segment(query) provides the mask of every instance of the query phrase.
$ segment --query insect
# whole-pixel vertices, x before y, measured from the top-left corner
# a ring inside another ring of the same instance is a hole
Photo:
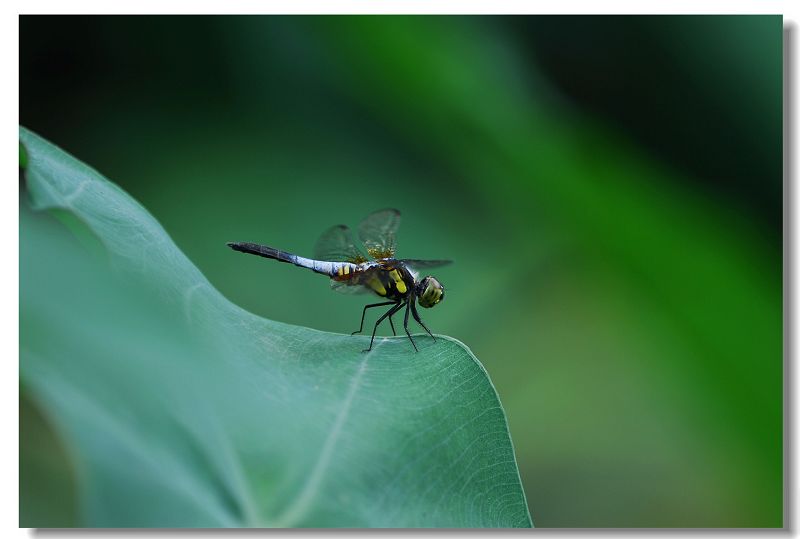
[[[323,233],[315,245],[313,259],[303,257],[260,244],[241,242],[231,242],[226,244],[234,250],[293,264],[330,277],[331,286],[334,290],[345,293],[371,292],[387,301],[367,305],[363,308],[360,328],[351,335],[362,332],[367,309],[392,305],[375,323],[369,347],[364,352],[371,350],[378,326],[388,317],[392,332],[397,334],[391,317],[405,306],[404,329],[416,352],[417,348],[408,328],[409,312],[435,341],[434,337],[417,312],[416,303],[425,308],[430,308],[440,303],[444,298],[444,286],[431,275],[419,279],[417,271],[442,266],[452,262],[448,260],[395,259],[395,236],[400,223],[400,212],[394,208],[374,212],[365,218],[358,227],[358,234],[370,258],[364,255],[355,245],[350,229],[344,225],[333,226]]]

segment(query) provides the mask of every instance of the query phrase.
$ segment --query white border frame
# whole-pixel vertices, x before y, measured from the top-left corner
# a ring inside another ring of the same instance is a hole
[[[798,207],[795,159],[798,153],[796,100],[798,20],[800,3],[778,0],[744,1],[675,0],[671,2],[640,2],[616,0],[603,2],[580,0],[540,3],[520,0],[297,0],[286,2],[240,0],[210,1],[140,0],[136,2],[123,2],[34,0],[25,2],[17,0],[7,3],[13,11],[2,15],[1,73],[14,74],[1,87],[5,97],[0,101],[6,121],[2,122],[5,139],[1,145],[6,163],[18,161],[19,83],[19,14],[388,14],[755,14],[784,14],[784,44],[788,35],[789,50],[784,50],[784,164],[784,287],[785,399],[785,522],[794,536],[798,511],[796,462],[797,399],[792,397],[792,388],[798,388],[798,369],[790,364],[795,349],[794,340],[800,326],[794,308],[797,301],[797,267],[794,254],[798,252],[797,219],[790,209]],[[3,497],[0,506],[4,524],[22,534],[38,533],[101,537],[146,533],[157,536],[199,534],[209,537],[229,536],[235,533],[254,533],[285,536],[316,535],[315,531],[197,531],[193,530],[140,532],[119,530],[80,530],[57,532],[33,532],[18,528],[18,463],[19,253],[19,225],[16,182],[5,180],[0,199],[0,233],[5,259],[0,266],[0,288],[2,295],[1,343],[5,351],[2,355],[3,404],[0,409],[7,438],[0,446],[5,467]],[[367,536],[389,533],[395,537],[445,535],[489,535],[514,533],[488,530],[479,532],[449,531],[366,531],[342,530],[327,533]],[[709,531],[693,530],[610,530],[592,530],[601,535],[620,534],[628,537],[655,533],[659,535],[706,536]],[[740,536],[757,536],[777,533],[773,530],[720,530]],[[556,533],[561,536],[584,535],[588,530],[539,530],[527,533]]]

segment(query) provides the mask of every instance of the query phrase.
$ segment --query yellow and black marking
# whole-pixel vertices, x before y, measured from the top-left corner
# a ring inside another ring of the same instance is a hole
[[[367,280],[365,284],[373,290],[380,296],[387,297],[387,290],[379,276],[375,275]]]
[[[388,272],[389,277],[392,278],[393,286],[401,295],[405,295],[407,293],[408,289],[402,277],[397,269],[393,269]]]
[[[336,272],[337,278],[348,278],[354,273],[355,269],[352,265],[348,264],[343,264],[337,268]]]
[[[413,277],[406,271],[398,267],[383,267],[379,268],[375,268],[364,276],[362,283],[373,291],[378,295],[389,299],[400,300],[404,299],[409,293],[413,287]]]

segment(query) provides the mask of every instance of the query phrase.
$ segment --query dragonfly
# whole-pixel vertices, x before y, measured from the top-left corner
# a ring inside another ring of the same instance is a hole
[[[351,230],[345,225],[337,225],[330,228],[321,235],[314,248],[313,258],[307,258],[257,243],[241,242],[230,242],[226,244],[233,250],[293,264],[330,277],[331,288],[340,293],[373,293],[386,301],[366,305],[363,310],[359,329],[350,335],[362,333],[367,310],[376,307],[391,306],[375,323],[367,352],[371,350],[379,325],[388,317],[393,334],[397,334],[391,317],[405,307],[404,330],[414,349],[419,351],[408,329],[409,313],[435,342],[435,338],[420,317],[416,307],[417,302],[422,308],[432,308],[444,300],[445,288],[435,277],[429,275],[419,278],[420,271],[451,264],[452,260],[399,259],[395,257],[396,247],[396,234],[401,221],[400,212],[395,209],[383,209],[372,213],[362,220],[358,227],[358,236],[366,251],[367,257],[355,244]]]

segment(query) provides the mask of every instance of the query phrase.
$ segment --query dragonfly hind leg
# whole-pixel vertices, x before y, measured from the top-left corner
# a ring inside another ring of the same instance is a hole
[[[397,302],[391,301],[383,302],[374,304],[366,305],[362,312],[362,316],[359,330],[352,332],[351,335],[354,335],[362,332],[363,328],[364,319],[365,319],[366,310],[370,308],[387,305],[393,305]],[[391,317],[390,320],[391,323]]]
[[[399,302],[394,303],[394,305],[376,321],[372,334],[369,347],[361,352],[369,352],[372,348],[376,332],[379,325],[384,319],[391,316],[403,306],[403,303]]]
[[[416,345],[410,333],[408,328],[409,312],[412,304],[412,300],[408,300],[406,303],[406,310],[404,318],[404,328],[407,335],[413,346],[415,351],[418,352]]]

